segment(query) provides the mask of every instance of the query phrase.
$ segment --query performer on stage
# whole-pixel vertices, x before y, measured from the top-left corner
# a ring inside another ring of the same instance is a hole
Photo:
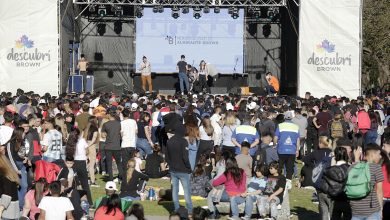
[[[151,65],[149,61],[147,60],[146,56],[143,56],[143,59],[140,66],[141,76],[142,88],[145,93],[146,91],[146,81],[148,84],[148,88],[150,93],[151,93],[153,89],[152,86],[151,69]]]
[[[85,58],[85,55],[83,54],[82,53],[78,62],[77,68],[79,69],[79,75],[82,75],[83,79],[83,88],[84,92],[86,90],[86,86],[87,78],[86,79],[87,74],[87,70],[89,63]]]
[[[189,82],[189,80],[187,74],[188,68],[187,63],[185,60],[185,55],[181,55],[181,60],[177,63],[177,67],[176,68],[178,71],[179,81],[181,93],[183,96],[184,92],[184,87],[183,83],[184,83],[187,91],[188,93],[190,91]]]
[[[279,80],[274,76],[273,76],[271,72],[269,72],[266,74],[266,78],[268,85],[266,86],[267,94],[270,95],[274,94],[279,92]]]
[[[205,61],[203,59],[200,63],[199,72],[199,81],[201,89],[201,93],[202,92],[210,93],[210,89],[207,82],[208,76],[208,69]]]

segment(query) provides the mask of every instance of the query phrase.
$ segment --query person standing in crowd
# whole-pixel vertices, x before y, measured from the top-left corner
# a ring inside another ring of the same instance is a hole
[[[4,120],[4,125],[0,125],[0,145],[4,145],[10,140],[13,133],[13,127],[14,116],[12,112],[7,111],[3,114]]]
[[[140,200],[141,199],[139,193],[139,192],[143,192],[145,186],[147,181],[150,180],[148,176],[140,172],[139,172],[135,169],[136,163],[134,159],[130,159],[127,164],[126,178],[122,181],[120,197],[128,201]]]
[[[26,143],[29,147],[28,156],[28,160],[31,161],[32,165],[34,165],[36,161],[41,160],[42,158],[42,154],[41,150],[42,148],[40,143],[40,139],[38,131],[34,128],[35,122],[36,124],[37,117],[33,115],[30,115],[29,119],[28,117],[29,126],[29,130],[25,137]]]
[[[131,159],[131,156],[135,154],[134,153],[136,148],[137,135],[138,131],[137,126],[137,122],[133,119],[130,118],[130,110],[126,108],[122,111],[123,119],[120,123],[121,123],[121,134],[122,140],[121,144],[122,166],[125,170],[127,166],[127,162]]]
[[[44,134],[43,138],[41,142],[43,154],[43,158],[42,159],[48,162],[53,162],[59,160],[64,156],[63,153],[63,143],[62,134],[54,128],[55,123],[53,118],[49,118],[44,121],[43,128],[43,130],[42,130]]]
[[[235,146],[233,142],[232,141],[232,137],[233,133],[237,126],[236,119],[237,121],[237,119],[233,113],[229,112],[228,112],[226,117],[225,120],[224,126],[222,130],[222,151],[229,151],[233,156],[235,153]]]
[[[186,133],[185,136],[186,140],[188,141],[189,159],[191,166],[191,170],[195,170],[197,151],[198,153],[198,148],[200,136],[199,128],[195,123],[197,122],[188,120],[185,124]]]
[[[383,186],[383,205],[382,218],[385,219],[390,219],[390,132],[388,131],[383,134],[383,140],[382,145],[383,143],[382,152],[383,163],[382,166],[382,172],[384,177]]]
[[[199,145],[196,156],[196,163],[194,164],[197,164],[201,155],[204,154],[208,159],[209,157],[211,152],[212,152],[214,144],[213,139],[214,129],[211,123],[210,117],[206,117],[202,119],[202,124],[199,128],[199,132],[200,138]]]
[[[313,120],[313,122],[315,126],[318,130],[318,135],[321,136],[329,136],[329,123],[332,119],[332,115],[329,112],[329,105],[327,104],[323,104],[322,107]]]
[[[100,158],[99,163],[100,170],[102,175],[106,175],[107,173],[107,168],[106,161],[107,161],[105,148],[105,144],[106,138],[103,134],[102,132],[102,128],[105,123],[109,121],[110,120],[106,117],[101,119],[99,129],[98,128],[99,136],[99,154]]]
[[[318,129],[315,123],[314,122],[316,119],[316,112],[314,109],[310,109],[308,113],[308,117],[307,122],[308,122],[307,131],[306,145],[307,149],[307,153],[309,153],[313,151],[314,150],[318,149]]]
[[[185,55],[181,55],[181,60],[177,63],[177,67],[176,68],[178,71],[179,80],[180,88],[181,95],[184,95],[184,84],[187,92],[189,92],[190,91],[188,75],[187,76],[187,72],[189,69],[185,60]]]
[[[210,93],[210,89],[207,82],[208,76],[208,71],[206,62],[203,59],[200,63],[199,68],[199,73],[198,71],[199,77],[199,81],[201,92],[204,93],[202,92]]]
[[[140,69],[139,69],[141,72],[141,76],[142,88],[144,92],[147,92],[146,87],[146,83],[148,83],[148,87],[150,94],[153,90],[152,84],[151,69],[151,65],[146,56],[143,56],[142,61],[140,64]]]
[[[275,94],[279,92],[279,80],[274,76],[273,76],[271,72],[268,72],[266,75],[266,80],[268,84],[267,86],[266,84],[266,90],[268,95],[270,95]]]
[[[178,124],[182,124],[183,123],[183,119],[181,115],[179,115],[176,111],[176,105],[175,103],[171,103],[170,105],[169,103],[169,113],[165,114],[166,115],[162,116],[162,120],[164,125],[165,132],[167,133],[169,139],[172,135],[173,135]]]
[[[352,220],[368,219],[373,220],[378,220],[382,219],[383,197],[383,185],[384,177],[379,163],[381,159],[381,150],[379,146],[375,144],[369,144],[365,147],[364,152],[365,158],[369,166],[370,180],[371,189],[368,195],[362,198],[350,200],[350,202],[352,213]],[[355,165],[352,165],[352,170]]]
[[[123,170],[121,164],[121,147],[120,143],[121,139],[121,124],[116,118],[117,115],[115,109],[110,109],[109,114],[109,121],[103,124],[102,131],[101,129],[102,134],[101,134],[103,138],[106,138],[105,145],[104,150],[105,148],[106,159],[107,171],[109,175],[109,181],[113,181],[113,170],[112,166],[113,158],[114,157],[118,170],[118,178],[114,181],[118,181],[122,179]]]
[[[60,196],[61,192],[61,185],[60,181],[55,181],[50,184],[49,188],[50,196],[44,196],[39,204],[38,209],[39,207],[40,211],[39,220],[43,220],[48,219],[46,220],[57,219],[64,219],[73,220],[74,218],[72,212],[74,208],[69,198]]]
[[[150,119],[150,115],[146,112],[142,112],[140,119],[137,123],[137,137],[136,146],[139,151],[141,155],[141,157],[145,157],[148,155],[152,154],[152,148],[153,144],[151,136],[151,130],[149,126]]]
[[[240,154],[241,144],[245,141],[249,143],[250,145],[250,150],[249,152],[251,156],[254,156],[256,151],[257,151],[257,145],[259,144],[260,136],[256,128],[250,125],[251,117],[249,114],[246,114],[242,120],[242,124],[237,127],[234,131],[232,135],[232,141],[235,145],[236,146],[235,153],[236,155]]]
[[[88,103],[84,103],[82,106],[82,113],[78,114],[75,119],[75,127],[77,127],[82,133],[87,128],[88,122],[90,116],[89,111],[89,105]]]
[[[80,74],[83,78],[83,90],[86,91],[86,85],[87,79],[86,81],[87,73],[87,69],[89,65],[89,63],[86,59],[84,54],[82,54],[81,53],[80,58],[78,61],[77,67],[79,71],[79,76]]]
[[[295,124],[299,126],[300,140],[300,155],[301,159],[304,155],[306,155],[305,149],[304,149],[306,137],[307,131],[308,122],[306,117],[302,116],[301,111],[302,110],[298,108],[296,109],[295,110],[295,116],[291,121]]]
[[[18,187],[20,183],[20,179],[17,173],[6,156],[0,153],[0,194],[1,198],[0,205],[0,215],[1,219],[18,219],[20,216],[20,210],[18,196]],[[4,151],[4,149],[1,150]],[[3,148],[5,147],[0,147]]]
[[[83,138],[87,141],[88,145],[88,150],[87,148],[88,156],[88,167],[89,175],[91,183],[90,185],[94,187],[98,186],[95,181],[95,171],[96,159],[97,153],[96,155],[97,150],[96,146],[99,140],[98,139],[99,135],[98,128],[98,122],[96,117],[94,116],[90,116],[88,125],[83,134]]]
[[[285,122],[279,124],[276,129],[274,140],[274,144],[277,145],[279,160],[279,165],[280,171],[285,168],[286,170],[286,174],[287,182],[286,187],[289,191],[292,187],[291,181],[294,170],[294,165],[295,159],[299,154],[300,138],[299,129],[298,125],[291,122],[293,116],[291,112],[286,112],[284,116]]]
[[[179,124],[175,130],[175,134],[172,138],[167,141],[167,147],[166,160],[168,164],[171,177],[172,185],[172,196],[174,204],[174,211],[177,211],[179,208],[179,200],[178,196],[179,188],[179,180],[183,187],[184,191],[184,195],[188,212],[190,215],[192,212],[192,206],[191,195],[190,188],[191,190],[190,182],[191,166],[189,161],[188,150],[188,141],[184,138],[185,132],[185,128],[183,124]]]

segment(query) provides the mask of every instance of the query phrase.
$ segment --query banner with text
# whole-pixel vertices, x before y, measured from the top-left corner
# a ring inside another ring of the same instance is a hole
[[[57,1],[53,0],[0,0],[0,34],[1,38],[0,45],[0,91],[15,92],[19,87],[25,91],[33,91],[40,94],[48,92],[52,94],[58,94],[59,75],[58,60],[58,34]]]
[[[308,92],[315,96],[320,97],[327,95],[331,95],[352,97],[356,97],[360,95],[361,87],[360,79],[361,75],[361,22],[361,0],[301,0],[300,11],[299,52],[299,70],[298,93],[301,96]]]

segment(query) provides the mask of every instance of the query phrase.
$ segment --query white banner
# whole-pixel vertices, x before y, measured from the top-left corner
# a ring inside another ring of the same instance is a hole
[[[361,27],[361,0],[301,0],[300,11],[299,52],[299,70],[298,95],[304,96],[305,92],[311,92],[314,96],[319,97],[330,95],[353,97],[355,98],[360,95],[361,59],[360,51]]]
[[[59,82],[58,53],[58,31],[57,0],[0,0],[0,34],[1,38],[0,45],[0,91],[9,91],[14,93],[19,87],[25,91],[33,91],[40,94],[49,93],[57,95],[59,91],[58,86]]]

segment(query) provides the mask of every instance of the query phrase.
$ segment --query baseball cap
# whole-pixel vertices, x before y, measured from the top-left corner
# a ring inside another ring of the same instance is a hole
[[[232,103],[228,102],[227,104],[226,102],[226,110],[234,110],[234,105],[233,107]]]
[[[138,104],[136,103],[132,103],[131,105],[131,109],[134,110],[136,110],[138,108]]]
[[[111,181],[108,181],[105,186],[105,189],[108,190],[112,190],[116,191],[117,189],[115,182]]]
[[[292,112],[289,111],[285,113],[284,116],[285,119],[289,120],[293,118],[293,116]]]
[[[251,103],[247,105],[247,108],[250,110],[252,110],[256,108],[257,106],[256,102],[251,102]]]

